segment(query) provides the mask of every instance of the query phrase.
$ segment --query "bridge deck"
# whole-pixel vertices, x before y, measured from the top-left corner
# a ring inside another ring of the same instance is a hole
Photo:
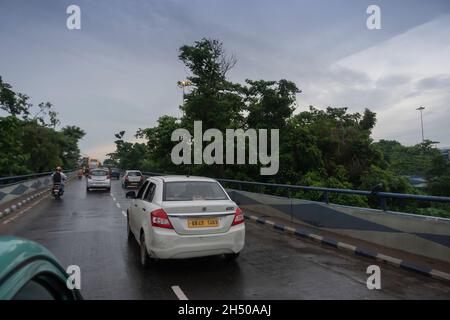
[[[37,241],[51,250],[65,266],[75,264],[81,267],[81,291],[86,299],[178,299],[171,287],[178,286],[189,299],[448,299],[450,295],[450,286],[446,283],[388,265],[381,265],[381,290],[368,290],[366,286],[366,267],[376,262],[367,258],[355,256],[287,235],[252,222],[247,222],[246,246],[236,263],[226,263],[220,257],[167,261],[160,261],[146,271],[140,268],[138,261],[138,243],[128,243],[126,239],[126,219],[123,213],[129,204],[118,181],[113,181],[111,193],[103,192],[85,193],[85,181],[76,180],[66,185],[66,192],[61,202],[46,197],[29,209],[29,205],[0,221],[0,233],[20,236]]]

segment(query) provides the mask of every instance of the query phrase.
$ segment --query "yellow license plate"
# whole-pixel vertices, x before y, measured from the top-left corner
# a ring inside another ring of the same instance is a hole
[[[219,225],[219,219],[217,218],[208,218],[206,219],[188,219],[188,228],[194,228],[213,227],[218,227]]]

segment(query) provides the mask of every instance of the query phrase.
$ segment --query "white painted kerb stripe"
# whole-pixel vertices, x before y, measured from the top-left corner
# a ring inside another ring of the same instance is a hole
[[[180,301],[181,300],[188,300],[188,299],[179,286],[173,286],[171,287],[174,292]]]

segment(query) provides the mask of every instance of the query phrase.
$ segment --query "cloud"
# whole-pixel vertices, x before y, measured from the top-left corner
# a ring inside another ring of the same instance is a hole
[[[366,106],[378,112],[378,122],[374,132],[374,138],[397,139],[404,143],[413,144],[420,141],[418,113],[415,109],[419,106],[426,106],[424,113],[424,124],[426,128],[426,138],[439,141],[444,145],[450,145],[450,136],[448,128],[450,121],[450,94],[449,90],[450,68],[448,61],[450,54],[450,15],[446,15],[440,18],[421,25],[370,48],[349,56],[334,63],[329,67],[330,83],[317,95],[319,99],[336,104],[342,103],[355,109],[360,109]]]
[[[383,30],[369,31],[365,28],[366,8],[370,1],[350,0],[344,6],[340,0],[331,0],[326,3],[310,0],[287,0],[282,3],[259,0],[202,1],[91,1],[79,0],[82,11],[82,31],[68,31],[65,27],[65,8],[71,1],[27,2],[7,1],[0,12],[0,29],[1,75],[18,90],[31,96],[35,105],[41,101],[51,101],[59,113],[63,124],[78,125],[88,133],[81,143],[82,152],[100,155],[114,150],[114,133],[125,129],[131,136],[139,127],[153,126],[158,117],[165,114],[180,116],[181,93],[175,83],[189,74],[177,57],[179,47],[205,37],[220,38],[229,52],[238,55],[238,65],[229,73],[232,81],[243,82],[246,78],[276,80],[283,78],[295,81],[304,92],[298,96],[300,106],[343,106],[360,113],[366,106],[378,112],[378,122],[375,132],[375,138],[398,138],[405,143],[418,142],[418,115],[414,108],[425,104],[426,135],[450,144],[447,126],[449,98],[446,88],[450,72],[448,63],[450,26],[449,15],[441,16],[450,9],[447,1],[379,1],[382,8]]]

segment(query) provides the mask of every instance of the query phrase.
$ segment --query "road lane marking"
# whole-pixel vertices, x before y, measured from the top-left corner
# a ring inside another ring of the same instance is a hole
[[[118,208],[122,208],[121,207],[119,203],[116,203],[116,205]]]
[[[116,199],[113,195],[113,200],[116,201]]]
[[[171,288],[174,292],[179,300],[189,300],[185,294],[184,293],[179,286],[172,286]]]
[[[122,214],[125,218],[127,216],[125,211],[122,211]]]

